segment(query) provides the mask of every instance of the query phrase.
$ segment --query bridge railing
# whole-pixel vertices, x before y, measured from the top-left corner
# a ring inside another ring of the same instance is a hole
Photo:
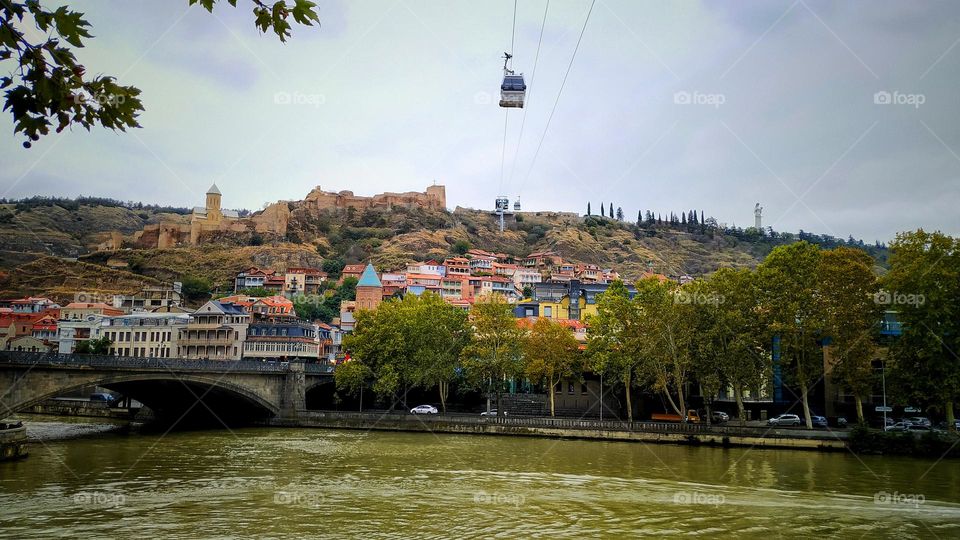
[[[185,371],[249,372],[264,373],[285,373],[292,370],[289,362],[267,362],[251,360],[193,360],[173,358],[156,358],[101,355],[86,355],[8,351],[0,351],[0,364],[31,366],[45,365],[50,366],[102,368],[109,369],[148,369],[170,371]],[[331,374],[334,367],[326,364],[303,364],[305,374]]]

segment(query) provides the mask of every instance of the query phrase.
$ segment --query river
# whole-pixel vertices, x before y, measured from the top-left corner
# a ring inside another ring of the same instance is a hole
[[[960,537],[960,466],[955,462],[803,451],[700,448],[687,446],[509,437],[269,428],[135,434],[107,433],[66,440],[41,439],[32,443],[26,460],[0,464],[0,536],[11,538],[46,537],[235,537],[258,536],[297,538],[312,536],[353,538],[600,537],[685,534],[746,537]]]

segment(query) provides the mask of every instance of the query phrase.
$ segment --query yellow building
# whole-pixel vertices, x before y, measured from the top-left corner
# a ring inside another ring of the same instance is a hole
[[[571,317],[570,302],[570,295],[565,295],[558,301],[539,301],[540,316],[555,319],[574,319],[584,321],[589,317],[597,314],[597,305],[594,303],[588,303],[586,296],[580,296],[577,302],[578,310],[573,310],[578,317]]]

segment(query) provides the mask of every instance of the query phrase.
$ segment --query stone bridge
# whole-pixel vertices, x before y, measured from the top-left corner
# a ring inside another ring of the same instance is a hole
[[[276,422],[295,421],[299,411],[305,410],[307,393],[332,381],[332,367],[328,365],[278,362],[241,361],[186,360],[0,351],[0,419],[48,399],[94,385],[110,389],[140,402],[152,410],[158,419],[188,424],[227,425],[272,421]]]

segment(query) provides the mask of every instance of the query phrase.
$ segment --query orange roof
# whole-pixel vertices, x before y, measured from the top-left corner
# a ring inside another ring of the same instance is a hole
[[[285,297],[277,295],[259,298],[261,299],[257,300],[264,303],[268,305],[293,305],[293,302]]]
[[[641,279],[656,279],[663,282],[671,281],[669,277],[665,275],[651,272],[643,272],[641,275]]]

